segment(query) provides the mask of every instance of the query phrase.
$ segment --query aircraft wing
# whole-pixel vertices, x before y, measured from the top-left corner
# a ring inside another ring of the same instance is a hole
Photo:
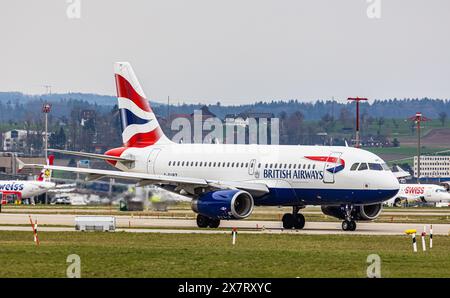
[[[195,178],[174,176],[156,175],[143,173],[125,172],[119,171],[81,168],[35,164],[24,164],[22,161],[19,165],[19,169],[26,167],[27,168],[43,168],[58,171],[62,171],[85,174],[90,181],[100,179],[106,177],[110,177],[131,180],[137,182],[138,186],[150,185],[150,184],[163,186],[168,185],[174,186],[177,192],[182,192],[184,189],[184,193],[194,196],[200,192],[195,190],[202,189],[208,191],[220,189],[239,189],[247,191],[254,196],[260,196],[269,192],[268,187],[262,183],[237,182],[229,181],[220,181]]]

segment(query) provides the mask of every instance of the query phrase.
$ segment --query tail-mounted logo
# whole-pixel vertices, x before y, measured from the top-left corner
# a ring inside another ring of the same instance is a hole
[[[44,172],[44,176],[45,178],[49,178],[51,175],[51,171],[48,169],[47,168]]]
[[[309,159],[310,160],[325,162],[328,164],[333,164],[333,166],[326,169],[326,171],[330,172],[331,173],[337,173],[341,171],[345,168],[345,161],[342,159],[338,157],[322,156],[306,156],[305,158]]]

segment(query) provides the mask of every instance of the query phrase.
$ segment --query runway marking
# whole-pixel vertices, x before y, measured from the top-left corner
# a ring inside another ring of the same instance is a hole
[[[198,229],[194,220],[163,218],[157,218],[122,216],[116,216],[118,231],[137,232],[162,233],[229,233],[233,227],[240,229],[242,233],[252,233],[256,234],[260,233],[285,234],[343,234],[347,235],[351,234],[360,235],[403,235],[405,229],[415,229],[419,230],[423,229],[424,223],[387,223],[365,222],[358,222],[357,230],[353,232],[347,232],[341,231],[341,222],[307,222],[304,230],[283,230],[281,222],[275,221],[257,221],[253,220],[231,221],[222,221],[220,227],[223,228],[229,228],[230,230],[224,230]],[[75,215],[57,214],[53,215],[43,214],[33,214],[33,218],[37,218],[41,226],[40,231],[71,231],[75,228],[53,227],[44,227],[43,225],[51,225],[74,226]],[[29,227],[13,226],[16,225],[24,225],[28,224],[28,214],[10,214],[0,213],[0,225],[11,225],[9,226],[0,226],[0,230],[14,230],[29,229]],[[433,224],[433,231],[435,235],[448,235],[450,228],[450,224]],[[161,226],[167,228],[162,230]]]

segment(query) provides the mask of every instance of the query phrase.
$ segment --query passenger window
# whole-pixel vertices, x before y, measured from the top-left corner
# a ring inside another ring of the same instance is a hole
[[[228,162],[227,165],[227,167],[230,167],[230,162]]]
[[[286,165],[285,163],[284,168],[287,168],[287,164]]]
[[[294,164],[293,167],[293,169],[296,169],[296,164]]]
[[[311,165],[309,163],[308,165],[308,169],[310,169]]]
[[[195,166],[194,165],[194,162],[191,162],[191,167]]]
[[[258,166],[258,168],[261,168],[261,163],[259,163]]]
[[[169,161],[168,166],[171,166],[171,161]]]
[[[368,168],[367,163],[361,163],[358,169],[358,171],[367,170]]]
[[[359,164],[360,163],[355,163],[351,166],[350,171],[354,171],[358,168]]]
[[[241,163],[241,167],[244,167],[244,163]]]
[[[245,165],[246,169],[248,167],[248,163],[246,163]],[[253,167],[253,166],[252,165],[252,167]]]
[[[213,166],[212,165],[212,162],[209,162],[209,167]]]

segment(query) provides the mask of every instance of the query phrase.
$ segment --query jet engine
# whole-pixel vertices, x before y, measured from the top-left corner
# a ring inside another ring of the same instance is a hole
[[[376,204],[355,206],[352,211],[352,215],[355,220],[359,220],[363,221],[372,220],[376,219],[380,214],[382,210],[382,206],[381,202]],[[345,219],[346,212],[344,207],[338,206],[322,206],[322,212],[326,215],[334,217],[340,219]]]
[[[219,190],[206,193],[202,195],[198,198],[193,200],[191,206],[192,210],[197,213],[215,219],[242,219],[248,217],[252,212],[254,205],[253,197],[248,192],[240,190]]]

